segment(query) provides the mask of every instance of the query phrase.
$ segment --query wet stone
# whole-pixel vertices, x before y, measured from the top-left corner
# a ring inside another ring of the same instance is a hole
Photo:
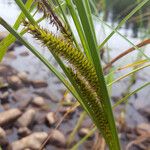
[[[24,72],[20,72],[16,75],[22,80],[23,83],[28,84],[29,84],[28,75]]]
[[[80,132],[78,133],[80,137],[83,137],[89,134],[90,130],[91,129],[86,128],[82,128],[78,131]],[[93,137],[93,135],[91,135],[91,137],[90,135],[88,139],[92,139]]]
[[[48,124],[51,126],[55,124],[57,120],[56,121],[55,113],[53,112],[51,112],[47,114],[46,117]]]
[[[6,111],[0,113],[0,126],[2,126],[6,124],[8,124],[17,119],[22,113],[19,109],[15,108],[11,109],[10,109]]]
[[[12,93],[12,95],[11,95],[14,100],[18,102],[21,101],[30,101],[32,99],[33,95],[31,90],[27,88],[23,88],[23,89],[18,90]]]
[[[9,77],[8,78],[8,82],[11,86],[14,90],[15,89],[23,87],[23,84],[21,80],[18,76],[14,75]]]
[[[20,110],[25,111],[28,106],[30,105],[31,99],[29,99],[25,100],[19,101],[18,108],[19,106]]]
[[[9,85],[6,80],[2,77],[0,77],[0,90],[3,91],[7,91],[9,86]]]
[[[8,65],[1,64],[0,67],[0,76],[3,76],[4,77],[12,75],[17,73],[17,71],[10,66]]]
[[[5,131],[0,127],[0,144],[1,146],[7,144],[7,139]]]
[[[31,82],[32,86],[35,88],[43,88],[48,86],[48,85],[45,81],[41,80],[34,80],[32,81]]]
[[[66,138],[63,133],[58,130],[52,130],[50,134],[51,134],[51,136],[49,140],[49,142],[53,145],[60,147],[65,147],[66,145]]]
[[[33,133],[30,135],[25,137],[20,140],[16,141],[12,143],[11,142],[10,149],[13,150],[24,150],[26,149],[39,150],[39,149],[41,146],[44,140],[47,138],[48,134],[44,132],[35,132],[37,133]]]
[[[23,51],[25,52],[20,53],[19,55],[23,57],[29,56],[29,52]]]
[[[7,100],[9,96],[9,92],[7,90],[6,92],[0,93],[0,98],[2,101],[2,103],[7,103],[8,101]]]
[[[2,107],[3,107],[4,110],[9,110],[10,108],[10,104],[8,103],[3,103]]]
[[[23,114],[19,119],[18,117],[17,124],[20,128],[21,127],[26,127],[30,126],[33,122],[35,117],[36,111],[33,109],[29,109],[24,113]]]
[[[38,97],[33,98],[32,104],[33,104],[39,107],[45,106],[46,104],[43,97],[38,96]]]
[[[22,127],[18,129],[18,135],[22,137],[23,137],[27,136],[31,134],[31,130],[30,130],[26,127]]]

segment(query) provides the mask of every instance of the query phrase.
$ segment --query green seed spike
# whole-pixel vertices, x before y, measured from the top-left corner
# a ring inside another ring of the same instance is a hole
[[[101,98],[100,91],[101,91],[99,87],[98,80],[95,70],[92,64],[88,61],[86,57],[82,52],[75,48],[68,42],[54,35],[50,32],[47,30],[43,29],[37,25],[33,25],[27,22],[24,22],[25,25],[31,34],[33,34],[36,39],[40,40],[43,44],[43,45],[48,47],[48,48],[51,52],[56,54],[56,55],[65,59],[71,64],[74,69],[78,71],[89,84],[97,94],[99,96],[99,100],[102,104],[102,107],[104,107],[103,101]]]
[[[74,71],[70,68],[69,67],[69,71],[73,78],[76,82],[82,94],[83,98],[83,103],[87,106],[89,111],[92,115],[93,118],[92,118],[95,123],[101,130],[102,135],[107,139],[109,140],[109,142],[113,141],[112,138],[111,132],[109,126],[106,116],[104,113],[103,109],[100,103],[99,99],[97,95],[97,93],[95,93],[84,79],[77,72],[75,74]],[[113,145],[113,143],[108,143],[111,144]]]
[[[33,25],[27,22],[24,23],[24,24],[28,30],[34,37],[42,42],[45,47],[46,45],[48,49],[54,54],[68,61],[68,65],[75,71],[70,70],[70,71],[82,94],[83,100],[83,102],[88,109],[91,115],[93,120],[97,126],[101,129],[101,132],[107,141],[109,141],[108,144],[112,147],[113,143],[111,142],[112,141],[112,136],[106,115],[105,115],[103,99],[102,101],[100,94],[100,90],[97,77],[96,72],[93,66],[87,59],[85,55],[80,51],[74,47],[68,42],[56,36],[52,33],[47,30],[43,29],[39,26],[37,25]]]
[[[31,34],[33,34],[35,38],[41,41],[42,41],[43,45],[47,46],[50,51],[54,53],[60,57],[62,57],[67,60],[71,64],[73,68],[79,72],[89,83],[93,90],[97,92],[99,91],[98,86],[99,88],[98,81],[95,70],[92,64],[88,61],[86,57],[82,52],[75,48],[69,43],[68,42],[61,39],[62,38],[57,37],[48,31],[43,29],[36,25],[36,26],[26,22],[25,25]]]

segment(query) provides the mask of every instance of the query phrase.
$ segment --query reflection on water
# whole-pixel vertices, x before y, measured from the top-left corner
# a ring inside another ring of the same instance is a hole
[[[116,1],[108,0],[104,1],[103,3],[107,3],[106,4],[102,4],[102,2],[102,1],[97,0],[97,7],[99,8],[100,12],[102,11],[104,12],[105,10],[105,20],[108,20],[108,18],[113,22],[118,22],[125,18],[141,1],[133,0],[114,0]],[[147,2],[144,6],[131,17],[126,23],[126,28],[131,28],[133,32],[133,36],[136,37],[138,36],[138,31],[142,29],[142,30],[146,32],[145,30],[149,28],[149,24],[150,18],[149,16],[150,12],[150,2]]]

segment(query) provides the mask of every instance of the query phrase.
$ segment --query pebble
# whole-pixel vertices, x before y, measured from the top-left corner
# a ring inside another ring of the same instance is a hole
[[[34,120],[36,112],[34,109],[28,109],[19,119],[18,117],[17,124],[21,127],[27,127],[31,125]]]
[[[18,76],[14,75],[9,77],[8,76],[8,81],[12,88],[16,89],[22,87],[23,87],[22,81],[21,80]]]
[[[30,130],[26,127],[22,127],[18,129],[18,135],[22,137],[23,137],[27,136],[31,134],[31,130]]]
[[[45,105],[45,102],[43,97],[37,96],[39,97],[35,97],[32,102],[34,105],[41,107]]]
[[[52,130],[51,132],[51,136],[49,142],[54,145],[60,147],[65,147],[66,143],[66,138],[63,133],[58,130]]]
[[[3,77],[0,77],[0,89],[4,91],[5,91],[8,89],[9,85]],[[6,90],[5,90],[5,89],[6,89]]]
[[[41,80],[34,80],[32,81],[31,82],[32,86],[35,88],[43,88],[48,86],[48,85],[45,81]]]
[[[21,109],[19,110],[25,111],[29,104],[30,104],[31,100],[29,99],[25,100],[23,102],[23,100],[19,102],[18,107]]]
[[[9,149],[14,150],[24,150],[26,149],[39,150],[39,149],[41,146],[44,140],[47,138],[48,134],[44,132],[35,132],[37,133],[33,133],[30,135],[25,137],[20,140],[16,141],[12,143],[11,143],[10,147],[12,147]]]
[[[23,57],[29,56],[29,52],[23,51],[25,52],[21,52],[19,55]]]
[[[3,93],[0,93],[0,99],[5,103],[5,102],[8,98],[9,96],[9,92],[7,91]],[[3,101],[3,100],[4,100],[5,101]]]
[[[0,67],[0,76],[4,76],[4,77],[12,75],[17,73],[17,71],[10,66],[8,65],[1,64]]]
[[[19,109],[15,108],[11,109],[10,109],[6,111],[0,113],[0,126],[4,126],[3,125],[11,123],[11,121],[12,121],[18,118],[22,113]]]
[[[0,145],[4,145],[7,144],[7,140],[5,131],[0,127]]]
[[[83,137],[89,134],[90,130],[91,129],[86,128],[82,128],[78,131],[80,132],[78,133],[80,137]],[[94,137],[93,136],[93,135],[89,137],[90,138]]]
[[[27,88],[24,88],[13,92],[11,95],[11,96],[13,99],[14,100],[18,102],[23,101],[31,101],[32,97],[33,97],[33,93],[32,93],[31,89]]]
[[[55,114],[54,112],[51,112],[47,114],[46,117],[47,120],[50,126],[55,124],[56,123],[56,119]]]
[[[28,82],[29,84],[28,75],[24,72],[19,72],[17,75],[23,82],[27,84]]]

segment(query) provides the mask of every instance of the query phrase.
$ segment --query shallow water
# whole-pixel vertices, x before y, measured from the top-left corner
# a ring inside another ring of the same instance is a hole
[[[15,68],[19,71],[23,71],[27,72],[30,79],[43,79],[47,81],[49,86],[48,91],[53,94],[56,99],[61,99],[62,95],[61,91],[65,89],[65,88],[53,74],[32,54],[23,46],[21,47],[17,47],[14,51],[14,55],[18,57],[16,59],[8,58],[3,60],[4,63],[9,64]],[[147,121],[140,115],[137,110],[146,107],[148,104],[150,107],[150,87],[146,87],[145,89],[140,91],[137,95],[137,99],[132,96],[129,100],[129,104],[133,104],[127,106],[127,122],[134,126],[139,123]],[[0,15],[12,25],[20,12],[19,8],[15,4],[14,6],[14,1],[10,0],[8,6],[8,2],[0,0]],[[121,37],[116,34],[108,41],[107,46],[110,51],[110,57],[113,58],[125,50],[131,47],[131,45]],[[115,97],[120,98],[122,94],[126,91],[129,84],[129,78],[124,79],[124,80],[113,85],[112,90],[112,96]],[[150,81],[149,77],[150,75],[150,68],[145,68],[137,74],[137,80],[135,84],[130,88],[133,90],[137,88],[143,84]],[[38,50],[53,64],[58,67],[57,63],[54,60],[46,48],[41,47],[38,42],[32,39],[30,35],[25,35],[25,38],[33,44],[36,48]],[[95,21],[96,34],[99,44],[105,39],[105,37],[111,33],[110,29],[104,26],[97,21]],[[130,54],[120,60],[116,63],[115,62],[116,66],[125,65],[132,62],[136,59],[138,52],[136,51]],[[122,28],[118,31],[124,35],[126,34],[129,40],[136,44],[141,40],[137,38],[132,38],[131,30],[126,30]],[[55,33],[57,32],[55,28],[50,25],[46,22],[42,22],[42,26],[44,26],[48,28]],[[122,71],[115,74],[115,78],[116,78],[130,71],[132,69],[126,69]],[[150,51],[150,46],[148,45],[144,47],[146,55],[150,56],[149,49]],[[19,55],[24,52],[29,52],[29,55],[25,57]],[[73,126],[75,124],[74,120],[71,120],[70,126]],[[61,127],[63,130],[67,129],[65,125]],[[9,139],[17,139],[14,136]],[[0,27],[0,30],[4,30],[4,28]],[[2,111],[1,108],[0,106],[0,111]],[[11,11],[11,16],[9,15]],[[9,14],[8,12],[9,9]]]

